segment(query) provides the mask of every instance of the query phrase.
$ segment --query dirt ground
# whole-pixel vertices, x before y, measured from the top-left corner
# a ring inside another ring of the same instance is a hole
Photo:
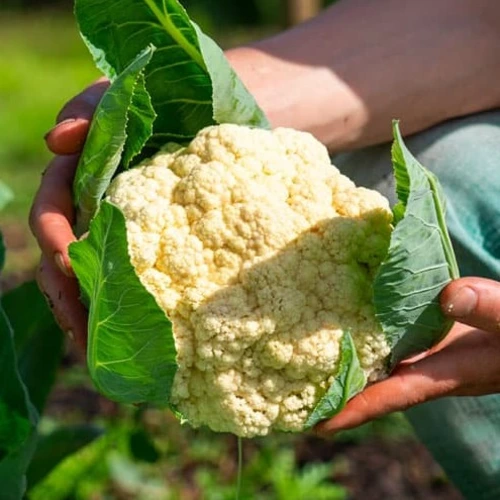
[[[321,458],[336,457],[341,458],[341,463],[334,475],[334,480],[348,488],[351,500],[459,500],[463,497],[447,480],[441,469],[435,462],[423,445],[412,439],[389,441],[379,438],[369,439],[363,442],[339,444],[308,438],[301,443],[298,450],[298,457],[305,462]]]

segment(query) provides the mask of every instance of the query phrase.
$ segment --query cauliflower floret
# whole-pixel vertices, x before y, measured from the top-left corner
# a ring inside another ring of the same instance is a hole
[[[327,390],[338,367],[340,341],[345,330],[351,333],[365,374],[370,379],[382,373],[389,347],[374,314],[372,302],[372,280],[389,246],[392,217],[388,201],[377,192],[357,187],[331,164],[327,149],[309,134],[282,128],[270,131],[226,124],[203,129],[186,148],[169,145],[153,158],[117,177],[108,190],[108,199],[125,213],[131,261],[143,285],[156,299],[173,323],[178,365],[171,397],[172,404],[195,426],[207,425],[214,430],[230,432],[243,436],[265,435],[272,429],[294,431],[302,429],[312,409]]]

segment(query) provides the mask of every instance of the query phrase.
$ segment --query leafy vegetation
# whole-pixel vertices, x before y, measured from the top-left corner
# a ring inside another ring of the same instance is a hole
[[[161,305],[162,287],[170,285],[157,282],[147,291],[127,256],[132,245],[127,234],[126,215],[116,206],[101,200],[115,174],[130,167],[131,158],[156,154],[167,141],[185,145],[207,126],[227,123],[265,129],[270,125],[252,96],[229,65],[222,51],[191,19],[178,0],[125,0],[102,11],[101,0],[76,0],[75,14],[85,41],[97,65],[112,82],[99,105],[76,172],[74,187],[78,235],[90,230],[89,238],[71,245],[70,256],[89,308],[88,364],[93,381],[101,392],[117,402],[170,404],[176,364],[174,332]],[[450,327],[439,307],[438,294],[453,277],[457,267],[444,220],[444,198],[437,180],[418,163],[405,146],[396,122],[394,132],[393,161],[399,201],[394,210],[395,227],[387,253],[373,283],[375,310],[392,353],[391,365],[410,355],[427,349],[437,342]],[[367,378],[358,361],[353,341],[343,340],[337,376],[310,416],[306,428],[335,414],[366,384]],[[160,188],[151,184],[151,192],[141,193],[154,201]],[[289,380],[284,371],[275,371],[275,375],[286,385]],[[241,381],[239,398],[245,401],[245,382]],[[168,200],[157,200],[146,207],[157,208]],[[231,405],[224,403],[221,408],[229,419]],[[201,218],[196,224],[205,231],[210,230]],[[167,266],[158,249],[156,257],[163,267]],[[233,344],[246,341],[241,331]],[[179,229],[192,231],[191,220]],[[241,157],[246,153],[231,149],[231,154]],[[194,267],[199,251],[192,251]],[[203,345],[199,338],[194,337],[199,350]],[[192,315],[200,317],[202,307]],[[242,267],[252,264],[242,259]],[[134,198],[126,198],[129,204],[135,203]],[[153,231],[148,229],[148,238],[153,237]],[[210,146],[204,154],[210,158]],[[255,144],[255,158],[260,146]],[[221,137],[228,144],[230,137]]]
[[[64,347],[62,335],[51,319],[50,310],[31,281],[19,289],[4,293],[1,301],[6,314],[0,314],[0,476],[2,498],[19,498],[24,486],[28,488],[28,498],[65,498],[103,500],[111,498],[165,499],[234,498],[236,474],[236,450],[234,437],[185,428],[169,415],[158,410],[115,405],[97,396],[71,345]],[[41,138],[52,124],[56,110],[71,96],[96,76],[92,63],[82,47],[72,20],[64,15],[42,12],[35,15],[0,14],[0,41],[3,56],[0,62],[0,160],[2,167],[0,205],[8,196],[3,184],[11,187],[15,197],[0,216],[0,227],[6,230],[10,250],[6,270],[8,274],[33,268],[38,253],[27,235],[27,212],[42,169],[49,157]],[[409,426],[399,414],[338,436],[333,443],[310,437],[277,436],[244,442],[243,498],[291,499],[296,498],[345,498],[349,490],[351,498],[403,498],[402,492],[408,493],[407,498],[456,498],[438,469],[414,441]],[[392,476],[392,491],[382,481],[389,469],[381,466],[385,457],[392,457],[391,470],[399,470],[399,476]],[[372,468],[349,452],[373,453],[373,448],[379,451]],[[244,40],[252,35],[239,33],[227,43]],[[397,442],[397,450],[408,450],[403,458],[392,444]]]

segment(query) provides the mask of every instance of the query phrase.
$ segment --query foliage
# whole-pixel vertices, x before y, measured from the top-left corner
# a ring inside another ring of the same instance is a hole
[[[161,412],[149,410],[138,415],[135,409],[123,407],[117,417],[101,415],[94,420],[100,424],[104,421],[109,432],[103,437],[103,428],[97,425],[77,424],[65,417],[47,425],[50,419],[41,417],[46,410],[46,402],[58,371],[60,383],[80,387],[79,367],[59,371],[63,336],[50,319],[48,307],[32,282],[1,297],[7,314],[1,314],[0,329],[0,478],[2,498],[19,498],[21,490],[27,485],[32,496],[55,498],[69,496],[76,499],[109,498],[119,494],[128,498],[186,498],[193,493],[204,498],[233,498],[235,481],[234,459],[229,465],[223,458],[234,457],[234,440],[226,436],[216,436],[203,430],[195,431],[181,428]],[[41,171],[48,158],[41,137],[52,124],[55,111],[67,99],[95,77],[96,73],[82,49],[73,24],[67,16],[38,14],[23,18],[2,14],[0,21],[0,41],[3,57],[0,63],[0,158],[3,176],[16,195],[9,213],[24,219]],[[326,491],[324,498],[344,498],[344,491],[332,483],[334,465],[329,461],[305,467],[291,458],[289,449],[295,441],[289,436],[273,436],[258,443],[258,451],[249,441],[246,445],[248,456],[244,470],[244,490],[249,498],[292,498],[297,491],[313,491],[309,498],[319,498]],[[384,421],[338,436],[338,442],[369,439],[375,433],[392,433],[399,428],[407,436],[407,425],[398,419]],[[6,190],[0,187],[0,205]],[[7,400],[15,403],[7,408]],[[73,405],[65,413],[74,412]],[[3,245],[0,256],[3,261]]]
[[[95,213],[100,199],[121,161],[124,167],[146,146],[146,152],[156,151],[168,141],[182,142],[193,138],[200,129],[216,123],[237,123],[258,126],[267,126],[267,120],[230,66],[219,47],[193,23],[179,2],[175,0],[126,0],[102,12],[100,1],[94,0],[76,0],[75,11],[82,35],[98,67],[113,82],[96,111],[96,117],[86,142],[74,183],[74,193],[79,231],[86,231],[90,219]],[[137,99],[141,102],[141,113],[137,113]],[[121,44],[116,45],[115,40],[122,40]],[[104,147],[108,142],[113,149]]]
[[[76,14],[83,37],[98,66],[112,82],[99,105],[75,176],[74,193],[79,234],[86,232],[91,218],[90,237],[71,245],[70,256],[89,308],[88,364],[94,383],[103,394],[118,402],[168,404],[176,366],[172,328],[163,311],[142,285],[130,263],[124,218],[119,209],[100,200],[116,172],[129,167],[131,158],[156,152],[168,141],[186,143],[204,127],[212,124],[233,123],[263,128],[268,127],[267,119],[229,65],[219,47],[197,27],[177,0],[127,0],[102,11],[100,0],[76,0]],[[444,199],[437,180],[418,163],[404,145],[397,123],[394,123],[393,163],[399,201],[394,210],[395,227],[387,255],[374,281],[373,290],[375,310],[392,351],[391,366],[411,354],[430,348],[451,326],[439,309],[438,294],[455,275],[456,264],[444,221]],[[336,413],[367,383],[348,332],[344,332],[338,374],[307,422],[307,428]]]
[[[2,485],[2,498],[6,500],[17,500],[23,497],[27,489],[32,486],[66,454],[78,449],[82,444],[77,440],[63,443],[62,451],[54,453],[55,440],[37,435],[37,426],[56,376],[62,354],[63,338],[62,333],[57,326],[43,296],[34,282],[28,282],[0,297],[0,400],[0,481]],[[5,248],[0,232],[0,272],[4,264]],[[4,205],[9,195],[5,189],[0,205]],[[86,442],[92,440],[94,436],[86,438]],[[50,451],[46,446],[49,439]],[[31,313],[27,314],[28,305]]]
[[[134,271],[129,259],[126,242],[123,238],[125,220],[122,213],[110,203],[103,203],[99,216],[92,221],[89,236],[81,242],[71,245],[70,252],[73,268],[79,278],[81,286],[90,304],[88,351],[88,363],[89,371],[97,388],[104,393],[112,393],[118,401],[125,403],[139,403],[148,402],[163,405],[167,404],[176,369],[175,357],[176,353],[169,320],[159,308],[154,298],[145,289]],[[142,314],[137,314],[138,304]],[[128,328],[123,328],[125,322]]]
[[[341,352],[339,362],[339,369],[333,382],[325,394],[318,403],[311,414],[310,414],[306,423],[306,428],[311,428],[319,422],[328,418],[337,413],[340,409],[344,407],[347,401],[363,389],[367,382],[366,377],[360,365],[353,339],[348,331],[343,336],[341,343]]]
[[[2,498],[16,500],[22,497],[26,489],[43,476],[40,468],[47,470],[57,462],[57,458],[54,454],[54,439],[50,440],[50,453],[47,453],[47,444],[43,437],[37,441],[37,427],[39,416],[43,411],[48,395],[53,385],[62,354],[62,332],[58,329],[41,293],[35,283],[29,282],[3,296],[0,308],[0,376],[2,383],[0,387],[0,478],[2,485]],[[63,455],[79,447],[80,443],[75,439],[71,444],[67,443]],[[28,475],[30,482],[26,481],[26,475],[31,462],[33,467]],[[3,261],[4,246],[0,241],[0,252]],[[31,314],[25,314],[28,303],[31,309]],[[41,464],[40,452],[44,456]]]
[[[29,207],[39,183],[41,174],[50,158],[50,154],[43,140],[44,134],[53,126],[57,112],[65,102],[98,77],[98,73],[79,36],[77,27],[70,11],[30,11],[24,13],[14,12],[0,12],[0,44],[2,52],[0,63],[0,159],[2,175],[0,193],[7,187],[14,195],[11,202],[0,214],[0,224],[6,231],[8,240],[13,240],[7,258],[5,272],[9,274],[29,272],[36,264],[39,252],[27,226]],[[272,33],[275,28],[259,27],[244,30],[232,26],[230,30],[220,30],[212,17],[197,17],[198,23],[217,35],[225,46],[232,46]]]

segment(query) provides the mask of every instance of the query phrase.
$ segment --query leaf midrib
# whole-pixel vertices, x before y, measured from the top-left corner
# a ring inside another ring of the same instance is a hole
[[[102,243],[97,251],[99,266],[99,270],[97,280],[97,286],[94,286],[93,303],[95,304],[99,304],[98,298],[101,294],[103,285],[105,281],[104,278],[104,259],[106,250],[106,246],[109,238],[109,234],[111,230],[111,221],[108,225],[101,241]],[[95,328],[89,328],[89,333],[92,332],[91,337],[91,348],[89,351],[89,361],[91,369],[97,380],[97,371],[99,363],[97,359],[97,341],[98,343],[97,335],[94,334]],[[89,326],[94,325],[95,318],[100,316],[97,314],[92,314],[92,307],[89,316]]]
[[[205,71],[206,67],[202,56],[187,40],[176,26],[172,22],[170,18],[159,10],[153,0],[143,0],[150,9],[160,23],[177,44],[184,50],[193,61]],[[165,9],[166,9],[165,3],[162,2]]]

